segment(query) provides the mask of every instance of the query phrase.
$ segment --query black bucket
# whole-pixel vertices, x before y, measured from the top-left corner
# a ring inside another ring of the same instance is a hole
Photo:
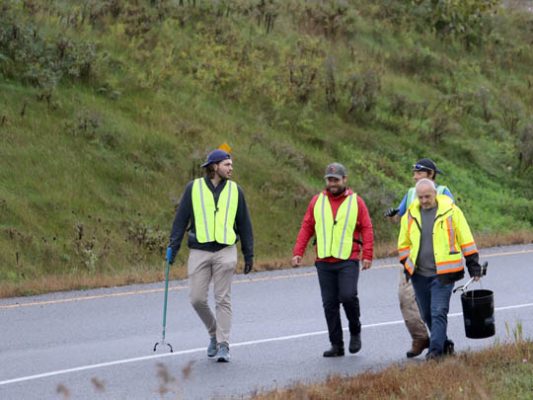
[[[486,338],[493,336],[495,333],[494,306],[494,297],[492,291],[483,289],[465,291],[461,296],[461,300],[462,304],[464,321],[466,336],[473,339]]]

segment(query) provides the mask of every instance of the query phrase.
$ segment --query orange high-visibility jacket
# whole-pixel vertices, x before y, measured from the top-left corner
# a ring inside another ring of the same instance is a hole
[[[437,275],[459,272],[464,270],[463,256],[467,256],[477,253],[477,248],[467,222],[462,211],[447,195],[437,195],[436,199],[438,207],[433,228],[433,244]],[[419,200],[415,199],[401,220],[401,227],[398,242],[399,258],[410,275],[414,274],[421,240],[421,225],[422,225]]]

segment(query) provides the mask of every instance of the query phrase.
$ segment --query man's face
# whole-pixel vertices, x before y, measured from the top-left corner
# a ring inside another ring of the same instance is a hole
[[[215,173],[221,178],[226,179],[230,179],[231,177],[232,172],[233,168],[232,165],[232,161],[231,159],[227,159],[215,164]]]
[[[434,207],[437,205],[436,200],[436,193],[435,189],[428,185],[423,184],[417,188],[417,195],[422,209],[429,209]]]
[[[431,179],[429,175],[430,175],[429,171],[425,170],[416,170],[414,171],[413,172],[413,179],[417,182],[421,179],[426,178]]]
[[[341,179],[333,177],[330,177],[326,178],[326,189],[331,193],[334,195],[338,195],[345,191],[347,179],[346,177],[341,178]]]

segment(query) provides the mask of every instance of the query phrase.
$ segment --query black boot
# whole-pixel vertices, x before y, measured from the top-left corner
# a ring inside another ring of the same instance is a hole
[[[325,351],[323,354],[323,357],[337,357],[344,356],[344,347],[340,345],[332,345],[330,349]]]
[[[349,351],[350,353],[354,354],[360,351],[360,350],[362,346],[361,339],[361,335],[362,334],[358,333],[350,336]]]

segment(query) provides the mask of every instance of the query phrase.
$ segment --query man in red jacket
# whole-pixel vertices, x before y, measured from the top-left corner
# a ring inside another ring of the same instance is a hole
[[[345,167],[337,162],[327,166],[325,177],[327,189],[312,198],[302,222],[293,251],[292,266],[301,266],[303,254],[311,237],[315,236],[317,256],[315,262],[328,329],[331,348],[323,353],[323,357],[336,357],[344,355],[344,344],[340,313],[340,304],[342,304],[349,322],[350,339],[349,348],[350,353],[357,353],[361,348],[361,335],[360,312],[357,285],[359,274],[359,261],[362,245],[362,270],[371,268],[373,253],[373,229],[367,207],[362,199],[347,187],[347,175]]]

